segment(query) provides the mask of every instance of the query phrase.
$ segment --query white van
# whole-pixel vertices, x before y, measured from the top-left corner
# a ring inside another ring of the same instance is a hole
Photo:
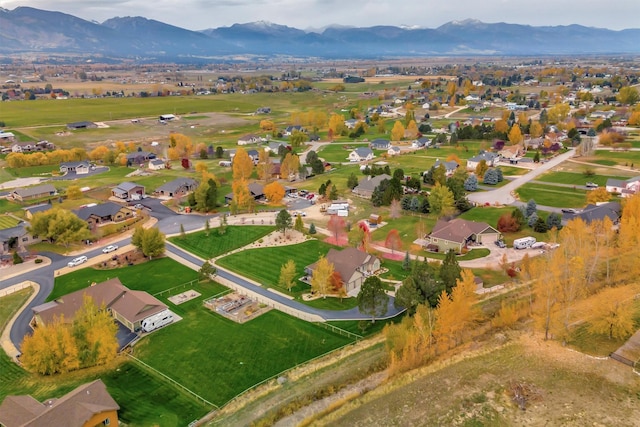
[[[82,256],[75,258],[67,263],[68,267],[73,267],[84,263],[88,261],[88,258],[85,256]]]

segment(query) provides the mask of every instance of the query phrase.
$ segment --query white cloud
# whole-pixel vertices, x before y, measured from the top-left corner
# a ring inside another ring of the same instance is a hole
[[[611,0],[605,4],[595,0],[538,0],[534,2],[526,2],[510,0],[452,0],[440,2],[431,2],[387,0],[257,0],[157,0],[153,1],[129,0],[0,0],[0,7],[11,9],[21,6],[26,6],[67,13],[81,18],[100,22],[116,16],[141,16],[192,30],[229,26],[233,24],[264,20],[303,29],[324,27],[333,24],[355,26],[390,25],[402,25],[435,28],[449,21],[471,18],[487,22],[502,22],[535,25],[566,25],[573,24],[614,29],[640,28],[640,0]]]

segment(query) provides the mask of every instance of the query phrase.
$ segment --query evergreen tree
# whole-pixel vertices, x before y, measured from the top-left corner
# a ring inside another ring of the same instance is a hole
[[[527,219],[531,217],[537,210],[537,205],[534,199],[530,199],[527,203],[526,205],[525,212],[525,216]]]
[[[472,192],[477,191],[478,187],[478,182],[477,178],[474,174],[470,174],[468,178],[465,180],[464,185],[464,189],[469,192]]]
[[[373,206],[376,207],[382,206],[383,202],[383,193],[380,188],[380,186],[377,186],[372,193],[371,201]]]
[[[331,200],[337,200],[338,198],[338,193],[337,188],[334,184],[333,186],[332,184],[329,196],[330,201]]]
[[[533,162],[535,163],[539,163],[540,161],[540,152],[538,151],[536,151],[533,158]]]
[[[496,173],[496,177],[498,182],[499,183],[505,180],[504,179],[503,173],[500,167],[496,167],[495,169]]]
[[[410,257],[408,249],[405,253],[405,255],[402,266],[403,270],[407,271],[408,270],[411,268],[411,264]]]
[[[539,216],[533,226],[534,231],[541,233],[544,233],[548,231],[547,223],[545,222],[543,218],[540,217]]]
[[[483,179],[483,183],[486,185],[496,185],[498,182],[498,178],[497,173],[495,168],[491,168],[486,171],[486,172]]]
[[[537,222],[539,218],[536,212],[535,212],[529,216],[527,220],[527,225],[532,228],[534,227]]]
[[[353,190],[358,184],[358,179],[356,175],[352,172],[348,178],[347,182],[347,186],[348,188]]]
[[[421,205],[420,199],[416,196],[412,196],[411,199],[411,201],[409,209],[410,210],[414,212],[418,212],[420,209],[420,203]]]
[[[316,234],[317,233],[315,225],[312,222],[309,228],[309,234],[312,235]]]
[[[551,212],[547,218],[546,224],[548,228],[548,229],[552,229],[555,227],[559,231],[562,227],[562,217],[559,213]]]
[[[445,258],[441,265],[439,274],[442,281],[444,285],[445,290],[450,294],[452,289],[456,285],[456,281],[461,278],[461,269],[457,260],[455,251],[449,250],[446,254]]]

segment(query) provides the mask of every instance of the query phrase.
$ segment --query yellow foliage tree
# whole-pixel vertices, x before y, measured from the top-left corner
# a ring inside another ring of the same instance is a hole
[[[640,126],[640,111],[634,111],[630,116],[628,122],[629,125],[636,126]]]
[[[508,137],[509,140],[512,145],[516,145],[522,143],[524,139],[519,125],[518,124],[514,124],[509,132]]]
[[[105,157],[109,150],[106,146],[98,146],[89,153],[89,158],[93,161],[100,161],[104,160]]]
[[[77,185],[70,185],[67,189],[66,194],[68,199],[74,200],[79,199],[82,197],[82,191],[81,191],[79,186]]]
[[[314,292],[324,296],[326,295],[331,287],[331,277],[334,271],[334,267],[333,263],[329,262],[324,256],[321,256],[317,263],[312,275],[311,280],[311,287]]]
[[[200,174],[205,175],[203,174],[207,173],[208,169],[207,163],[206,163],[202,161],[199,161],[195,163],[195,171]]]
[[[236,153],[233,159],[232,169],[234,182],[243,180],[245,181],[249,179],[253,170],[254,165],[246,150],[240,146],[236,151]]]
[[[405,134],[405,130],[404,126],[401,121],[396,121],[392,129],[391,134],[391,139],[395,141],[399,141],[403,139]]]
[[[269,152],[265,150],[259,150],[259,157],[257,167],[258,178],[265,181],[269,181],[271,179],[273,171],[273,163],[269,155]]]
[[[555,124],[563,122],[568,116],[570,111],[570,106],[566,103],[560,103],[556,104],[548,110],[548,117],[549,123]]]
[[[251,212],[253,211],[255,201],[249,190],[247,181],[243,179],[233,180],[232,186],[233,198],[231,205],[231,209],[234,214],[240,211],[244,211]]]
[[[506,133],[509,129],[509,127],[507,121],[502,119],[500,119],[496,121],[494,127],[497,132]]]
[[[287,153],[284,158],[281,164],[280,171],[280,177],[283,179],[289,179],[290,175],[295,175],[298,171],[300,167],[300,163],[299,156],[294,153]]]
[[[284,288],[290,291],[294,284],[294,280],[296,275],[296,266],[295,262],[290,258],[286,263],[281,266],[279,281],[279,285]]]
[[[344,118],[343,116],[338,114],[332,113],[329,118],[329,122],[328,126],[333,135],[336,136],[340,135],[345,129]]]
[[[415,121],[416,120],[411,120],[407,126],[405,133],[405,134],[408,138],[412,139],[416,138],[419,132],[418,127]]]
[[[266,120],[261,120],[259,125],[261,130],[266,131],[272,131],[275,129],[275,125],[273,121],[264,119]]]
[[[79,368],[80,366],[77,347],[69,326],[64,323],[63,317],[46,325],[42,325],[36,328],[32,335],[25,336],[21,348],[22,352],[21,359],[21,363],[27,370],[44,375],[52,375],[58,373],[65,373]]]
[[[285,194],[285,189],[279,182],[275,181],[271,183],[264,186],[264,193],[270,204],[277,205],[281,204],[283,198]]]
[[[594,333],[606,335],[611,339],[624,339],[631,335],[636,330],[634,321],[635,309],[633,302],[634,297],[638,291],[637,287],[625,286],[620,287],[613,287],[606,288],[590,299],[593,301],[590,306],[589,313],[592,318],[589,329]]]
[[[103,307],[97,307],[91,297],[85,296],[83,299],[83,305],[79,311],[75,314],[72,328],[78,350],[79,363],[81,367],[87,367],[99,365],[107,363],[116,358],[119,347],[117,336],[118,328],[107,310]]]
[[[611,195],[608,192],[605,187],[600,187],[587,192],[586,199],[587,204],[595,204],[601,202],[607,202],[611,199]]]
[[[531,137],[536,138],[541,137],[543,134],[544,130],[541,124],[537,121],[533,121],[531,124],[529,132],[531,136]]]

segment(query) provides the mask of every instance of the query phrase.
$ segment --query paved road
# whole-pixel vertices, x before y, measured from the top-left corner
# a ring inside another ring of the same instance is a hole
[[[567,152],[557,156],[524,175],[513,180],[504,186],[491,191],[483,192],[469,193],[468,198],[471,202],[482,205],[488,203],[492,205],[496,204],[503,205],[508,205],[513,204],[516,200],[512,193],[521,186],[533,180],[537,177],[548,171],[559,164],[573,157],[575,153],[574,149],[567,150]]]

